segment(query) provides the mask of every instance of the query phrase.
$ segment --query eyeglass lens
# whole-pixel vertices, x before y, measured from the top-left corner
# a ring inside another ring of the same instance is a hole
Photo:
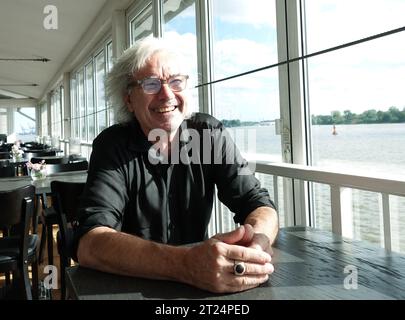
[[[164,81],[160,79],[154,78],[144,79],[142,85],[142,87],[145,93],[149,94],[153,94],[158,93],[161,89],[162,84],[163,82],[167,82],[171,90],[177,92],[175,91],[180,91],[184,90],[186,85],[187,77],[183,76],[176,76],[171,78],[170,78],[166,81]]]

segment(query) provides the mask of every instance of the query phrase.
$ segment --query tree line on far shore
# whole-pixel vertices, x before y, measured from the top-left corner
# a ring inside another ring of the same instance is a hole
[[[401,123],[405,122],[405,106],[401,112],[397,107],[391,107],[386,111],[377,111],[374,109],[367,110],[360,114],[353,113],[349,110],[345,110],[342,114],[340,111],[332,111],[330,115],[312,115],[312,125],[321,125],[344,124],[365,124],[388,123]]]

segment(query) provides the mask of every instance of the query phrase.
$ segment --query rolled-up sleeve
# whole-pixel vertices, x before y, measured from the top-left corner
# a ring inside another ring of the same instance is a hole
[[[128,174],[126,168],[125,155],[121,146],[113,141],[110,136],[101,134],[93,141],[93,148],[90,160],[88,176],[84,192],[80,202],[78,217],[78,223],[75,229],[74,244],[74,252],[76,252],[80,238],[95,227],[104,226],[119,230],[121,229],[125,208],[128,201]]]

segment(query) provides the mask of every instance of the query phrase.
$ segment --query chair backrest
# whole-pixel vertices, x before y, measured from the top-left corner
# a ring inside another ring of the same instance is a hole
[[[38,150],[34,151],[36,152],[32,151],[28,151],[23,154],[23,157],[29,161],[30,161],[32,157],[49,156],[54,156],[56,155],[56,151],[48,151],[42,150],[44,151]]]
[[[57,213],[64,215],[66,218],[66,222],[71,222],[76,220],[80,197],[84,191],[85,183],[68,182],[58,181],[51,181],[51,189],[53,200],[53,205]]]
[[[10,159],[12,158],[11,154],[7,151],[3,151],[1,152],[0,153],[0,159]]]
[[[15,175],[15,167],[9,164],[10,165],[4,166],[0,166],[0,178],[5,177],[14,177]]]
[[[43,156],[41,157],[32,157],[31,159],[31,163],[39,163],[43,160],[45,160],[45,163],[48,164],[64,164],[69,163],[69,158],[64,156]]]
[[[60,247],[61,251],[60,253],[65,259],[72,258],[73,235],[73,231],[67,227],[70,222],[73,226],[77,220],[77,212],[79,207],[80,199],[85,187],[85,183],[79,183],[56,181],[52,181],[51,186],[53,206],[57,214],[58,223],[61,237],[61,245]]]
[[[51,174],[61,172],[76,171],[87,170],[88,168],[88,161],[83,161],[79,162],[70,163],[62,164],[47,164],[46,167],[47,174]]]
[[[1,207],[0,222],[0,227],[3,229],[7,229],[21,222],[21,215],[22,209],[23,199],[26,198],[34,199],[35,195],[35,187],[32,185],[28,185],[26,186],[8,191],[0,191],[0,203]]]

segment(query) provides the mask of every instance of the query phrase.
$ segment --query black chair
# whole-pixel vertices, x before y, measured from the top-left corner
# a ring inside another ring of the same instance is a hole
[[[34,205],[35,187],[31,185],[9,191],[4,191],[0,192],[0,200],[2,211],[0,215],[0,227],[4,235],[0,240],[0,273],[4,273],[13,272],[13,285],[17,284],[21,291],[23,297],[28,300],[38,299],[38,271],[37,258],[38,236],[35,234],[29,234],[32,220],[35,219]],[[32,289],[30,283],[28,269],[30,263],[32,267]],[[9,279],[6,279],[6,285],[9,284]]]
[[[53,207],[48,207],[47,200],[47,195],[43,194],[41,197],[43,209],[43,222],[44,226],[42,230],[41,239],[40,252],[39,254],[41,262],[43,259],[43,255],[45,242],[44,239],[47,239],[48,255],[48,264],[53,265],[53,226],[54,225],[58,224],[57,215]],[[77,162],[65,164],[52,164],[46,165],[47,175],[62,172],[88,170],[88,160],[85,161]]]
[[[85,161],[75,162],[60,164],[47,164],[46,167],[47,174],[59,173],[61,172],[76,171],[87,170],[88,168],[88,162],[86,159]]]
[[[26,158],[29,162],[33,157],[48,156],[54,156],[56,155],[56,151],[37,150],[34,151],[32,150],[29,151],[24,153],[23,156],[25,160]]]
[[[61,292],[61,299],[66,299],[65,268],[71,266],[73,235],[73,227],[77,222],[77,213],[80,197],[82,194],[86,183],[74,183],[58,181],[52,181],[51,183],[52,199],[53,207],[56,213],[58,221],[59,230],[57,238],[58,250],[60,257]]]
[[[50,164],[64,164],[69,163],[69,158],[64,156],[43,156],[41,157],[32,157],[31,159],[31,163],[40,163],[43,159],[47,165]],[[84,160],[86,160],[85,158]]]
[[[0,159],[11,159],[12,157],[10,153],[11,152],[5,151],[1,152],[0,153]]]
[[[7,177],[14,177],[15,175],[15,167],[9,164],[10,165],[4,166],[0,166],[0,178]]]

